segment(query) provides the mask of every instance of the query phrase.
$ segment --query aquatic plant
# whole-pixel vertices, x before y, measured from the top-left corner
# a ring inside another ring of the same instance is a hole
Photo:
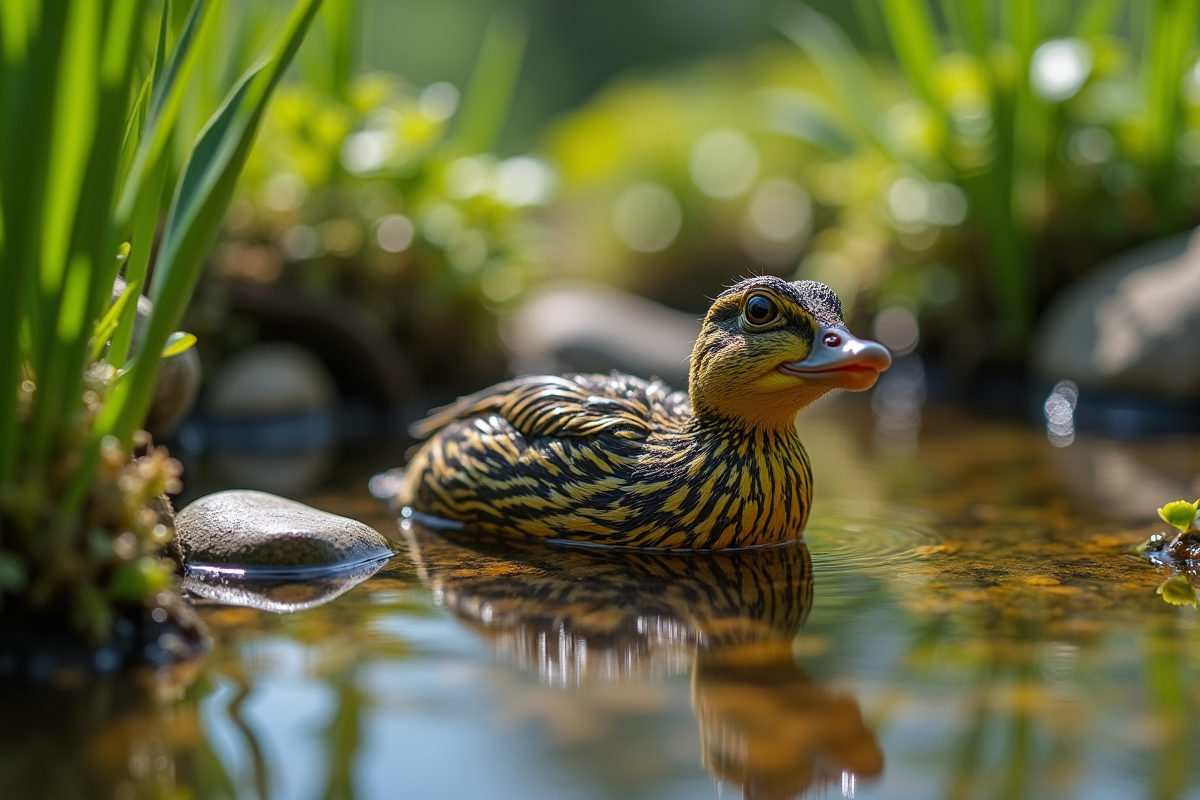
[[[1200,563],[1200,513],[1200,498],[1195,503],[1181,500],[1168,503],[1157,510],[1160,518],[1179,532],[1174,534],[1163,532],[1156,533],[1134,548],[1131,552],[1155,565],[1170,567],[1175,573],[1158,586],[1157,593],[1166,602],[1172,605],[1198,605],[1197,592],[1193,582],[1200,579],[1197,567]]]
[[[1200,507],[1200,498],[1195,502],[1190,503],[1182,500],[1169,503],[1157,510],[1159,515],[1162,520],[1182,532],[1195,531],[1200,531],[1197,521]]]
[[[172,150],[182,101],[220,16],[218,4],[197,0],[173,38],[170,0],[154,15],[147,0],[124,2],[13,0],[0,6],[0,441],[0,609],[46,610],[97,640],[109,636],[118,604],[166,606],[172,570],[158,552],[170,538],[169,519],[154,511],[155,500],[176,487],[180,467],[138,431],[148,414],[159,360],[187,348],[194,339],[174,332],[196,282],[211,240],[226,210],[269,99],[320,6],[320,0],[298,0],[268,55],[240,78],[185,154],[172,187]],[[134,343],[134,298],[146,287],[155,307]],[[119,301],[112,305],[113,283],[122,271],[128,285]]]
[[[1172,605],[1190,605],[1194,607],[1198,605],[1198,600],[1196,591],[1186,576],[1181,574],[1172,577],[1163,582],[1157,589],[1156,593],[1161,596],[1164,601]]]
[[[211,270],[224,286],[290,285],[311,294],[347,297],[372,320],[389,329],[409,351],[422,375],[444,372],[448,361],[467,374],[485,353],[494,365],[500,364],[493,313],[512,305],[530,284],[540,262],[537,233],[530,210],[548,201],[555,175],[544,161],[526,156],[503,159],[490,152],[506,116],[523,56],[525,29],[521,22],[502,15],[491,24],[461,105],[459,90],[448,82],[417,88],[398,75],[375,72],[354,75],[358,30],[346,23],[327,35],[335,68],[301,68],[298,80],[282,87],[264,122],[264,137],[249,157],[246,173]],[[197,324],[218,335],[227,327],[221,314],[197,315]],[[213,308],[219,308],[222,285],[212,284]]]

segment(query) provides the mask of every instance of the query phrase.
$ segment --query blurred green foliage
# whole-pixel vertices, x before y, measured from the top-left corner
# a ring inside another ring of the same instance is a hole
[[[394,333],[425,374],[445,372],[448,359],[459,370],[470,374],[472,362],[491,361],[484,371],[503,371],[496,340],[494,314],[515,302],[534,279],[541,262],[540,232],[532,211],[550,201],[557,177],[546,161],[526,156],[501,159],[488,152],[504,122],[524,48],[524,24],[511,16],[495,18],[464,97],[446,81],[418,89],[394,74],[368,73],[346,78],[344,83],[302,78],[281,88],[250,161],[210,274],[219,281],[266,285],[281,283],[300,287],[311,293],[348,297],[371,318]],[[219,314],[199,323],[218,336],[223,325]]]
[[[757,268],[821,280],[836,288],[849,310],[905,309],[921,318],[923,338],[982,357],[1020,358],[1037,315],[1057,290],[1107,257],[1136,243],[1186,229],[1200,221],[1200,68],[1196,64],[1197,5],[1164,0],[1135,4],[1104,0],[1057,4],[972,2],[939,4],[900,0],[858,5],[862,30],[874,33],[882,55],[853,42],[839,26],[806,5],[786,5],[776,19],[780,30],[798,46],[791,54],[772,46],[739,61],[711,62],[663,77],[620,81],[555,126],[548,147],[563,168],[563,207],[569,248],[555,259],[576,272],[624,284],[687,308],[697,282],[708,292]]]

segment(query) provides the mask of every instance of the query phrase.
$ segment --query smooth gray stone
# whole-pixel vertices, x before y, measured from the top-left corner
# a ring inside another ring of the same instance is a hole
[[[205,397],[205,410],[214,417],[246,419],[294,416],[331,409],[337,403],[337,390],[329,371],[316,355],[302,347],[286,342],[277,341],[257,344],[243,350],[228,360],[213,379]]]
[[[512,353],[514,371],[518,374],[555,374],[571,371],[606,373],[613,369],[643,377],[658,377],[677,389],[687,387],[688,361],[701,325],[696,317],[613,287],[587,282],[565,282],[547,286],[536,291],[504,325],[504,338]]]
[[[198,499],[176,514],[176,534],[186,563],[236,567],[269,567],[279,569],[346,566],[390,557],[392,553],[384,538],[372,528],[360,522],[318,510],[298,502],[262,492],[245,490],[231,490],[212,494]]]
[[[187,414],[193,406],[202,380],[202,368],[198,350],[194,347],[182,353],[160,361],[153,397],[145,426],[148,431],[157,436],[171,431]],[[133,350],[136,353],[142,330],[153,308],[151,301],[142,294],[138,299],[134,325]],[[114,303],[123,293],[127,283],[119,276],[114,283],[112,296]]]
[[[1063,293],[1048,310],[1034,339],[1034,374],[1048,383],[1070,378],[1083,390],[1099,390],[1117,393],[1129,392],[1178,399],[1200,398],[1200,233],[1192,232],[1136,248],[1099,267]]]

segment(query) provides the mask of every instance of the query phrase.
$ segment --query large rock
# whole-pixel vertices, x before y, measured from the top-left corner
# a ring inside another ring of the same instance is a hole
[[[206,396],[205,409],[211,416],[225,418],[263,418],[297,416],[330,410],[337,402],[337,390],[327,368],[317,357],[303,347],[286,342],[277,341],[258,344],[245,349],[229,360],[213,380]]]
[[[532,295],[505,325],[504,336],[513,356],[513,370],[519,374],[558,373],[572,371],[605,373],[612,369],[643,377],[657,377],[677,388],[685,388],[688,376],[688,360],[701,324],[697,318],[628,292],[595,283],[570,282],[547,286]]]
[[[1193,232],[1132,250],[1096,270],[1067,291],[1049,308],[1035,340],[1033,371],[1048,383],[1070,378],[1083,390],[1152,395],[1180,400],[1200,399],[1200,232]]]
[[[269,567],[273,568],[342,567],[387,558],[393,554],[385,539],[374,529],[360,522],[318,510],[298,502],[262,492],[243,490],[233,490],[210,494],[195,501],[176,514],[176,534],[186,564],[193,567],[199,564],[234,567]]]
[[[182,353],[160,361],[151,405],[145,426],[151,433],[157,436],[171,431],[192,408],[201,383],[202,373],[201,362],[197,350],[193,347]],[[135,352],[141,337],[141,332],[153,308],[151,300],[139,294],[135,318],[133,343]],[[114,283],[111,296],[114,302],[125,292],[126,282],[119,276]]]

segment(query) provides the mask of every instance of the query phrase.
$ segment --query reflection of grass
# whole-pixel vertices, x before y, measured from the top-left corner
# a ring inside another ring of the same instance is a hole
[[[326,744],[330,765],[326,789],[322,797],[326,800],[351,800],[355,797],[353,777],[355,762],[361,742],[363,696],[358,687],[359,676],[357,669],[349,669],[348,673],[335,682],[337,693],[337,709],[326,730]]]

